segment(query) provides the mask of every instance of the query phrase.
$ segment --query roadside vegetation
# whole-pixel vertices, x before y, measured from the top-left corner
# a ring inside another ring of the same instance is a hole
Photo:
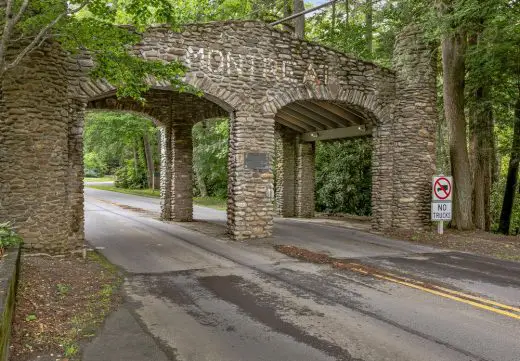
[[[0,223],[0,257],[2,257],[7,250],[12,247],[16,247],[20,246],[23,242],[22,238],[18,235],[10,223]]]
[[[102,177],[85,177],[84,180],[86,182],[96,183],[107,182],[112,182],[116,179],[112,176],[104,176]]]

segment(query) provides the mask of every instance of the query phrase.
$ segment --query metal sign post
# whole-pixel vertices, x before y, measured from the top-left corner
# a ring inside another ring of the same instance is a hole
[[[437,229],[438,233],[442,235],[444,230],[444,221],[450,221],[452,218],[452,200],[453,182],[452,177],[442,175],[438,176],[434,176],[432,182],[432,192],[431,215],[432,221],[438,221],[438,225]]]
[[[443,225],[444,221],[439,221],[438,224],[438,234],[442,235],[443,233]]]

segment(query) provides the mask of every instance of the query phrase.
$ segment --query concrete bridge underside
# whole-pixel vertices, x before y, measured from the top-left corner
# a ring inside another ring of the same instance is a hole
[[[145,58],[166,61],[182,61],[187,67],[186,82],[201,91],[204,96],[176,92],[166,83],[153,83],[144,103],[115,97],[116,88],[105,82],[89,80],[88,74],[93,62],[87,58],[71,58],[61,52],[56,44],[50,42],[30,57],[13,78],[5,80],[0,125],[0,218],[14,221],[29,247],[61,252],[83,245],[83,170],[82,131],[85,112],[97,109],[138,112],[153,118],[162,130],[161,182],[162,217],[167,220],[190,221],[192,217],[192,126],[205,119],[228,117],[230,121],[228,176],[228,226],[230,234],[235,240],[271,236],[275,212],[284,216],[312,217],[314,210],[314,141],[371,135],[373,142],[373,228],[380,230],[391,228],[424,229],[429,227],[429,182],[433,173],[436,112],[434,58],[416,28],[407,28],[396,42],[394,70],[385,69],[314,44],[298,40],[258,22],[226,22],[186,26],[181,32],[159,27],[149,30],[134,50]],[[277,179],[275,190],[272,165],[275,156]]]

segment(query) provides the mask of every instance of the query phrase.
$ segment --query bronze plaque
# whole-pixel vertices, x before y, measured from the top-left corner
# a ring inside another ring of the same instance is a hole
[[[245,168],[254,170],[258,171],[262,171],[266,172],[270,170],[270,161],[268,153],[246,153],[245,158]]]

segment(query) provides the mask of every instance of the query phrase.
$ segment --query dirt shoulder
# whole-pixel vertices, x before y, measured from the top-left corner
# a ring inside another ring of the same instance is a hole
[[[118,270],[97,253],[90,253],[85,260],[78,256],[58,257],[25,255],[22,259],[21,274],[18,288],[17,301],[10,350],[10,361],[48,360],[59,361],[78,360],[81,352],[80,348],[81,342],[91,339],[106,317],[121,301],[120,287],[122,283],[122,277]]]
[[[441,248],[473,253],[505,260],[514,261],[520,261],[520,236],[509,236],[481,231],[459,231],[451,229],[446,229],[443,235],[439,235],[435,231],[427,232],[419,232],[399,230],[385,233],[384,235],[390,238]],[[310,220],[310,222],[319,223],[355,229],[372,233],[370,225],[370,217],[362,217],[343,214],[317,214],[315,218]]]
[[[420,233],[411,231],[394,231],[386,235],[394,238],[431,246],[479,254],[505,260],[514,261],[520,261],[520,236],[507,236],[481,231],[459,231],[448,229],[442,236],[433,232],[424,232]]]

